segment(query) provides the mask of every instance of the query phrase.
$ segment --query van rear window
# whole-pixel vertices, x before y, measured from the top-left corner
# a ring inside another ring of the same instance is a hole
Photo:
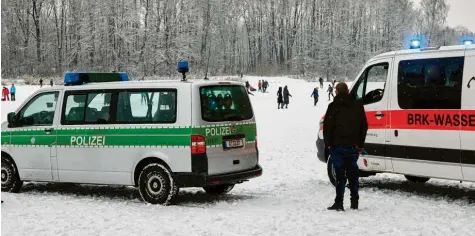
[[[214,85],[212,86],[204,86],[200,88],[201,109],[202,115],[202,119],[209,122],[237,121],[248,120],[254,116],[249,98],[244,86],[234,85]]]

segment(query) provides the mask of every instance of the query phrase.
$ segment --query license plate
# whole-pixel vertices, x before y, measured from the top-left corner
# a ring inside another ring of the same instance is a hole
[[[234,148],[243,147],[244,145],[243,140],[241,139],[237,139],[239,140],[229,140],[225,141],[225,148]]]

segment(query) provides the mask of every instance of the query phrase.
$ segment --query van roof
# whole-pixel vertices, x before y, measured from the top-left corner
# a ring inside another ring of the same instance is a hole
[[[420,54],[437,53],[443,52],[471,50],[475,50],[475,46],[473,45],[468,46],[464,45],[455,45],[453,46],[448,46],[434,47],[415,49],[409,49],[393,51],[380,54],[377,55],[371,58],[369,61],[391,57],[398,55]]]
[[[143,81],[131,81],[109,82],[105,82],[89,83],[81,85],[72,85],[66,86],[62,85],[54,87],[46,87],[41,90],[52,90],[60,88],[67,90],[73,90],[96,89],[111,89],[134,88],[150,88],[167,86],[172,86],[177,87],[186,86],[191,84],[199,86],[206,85],[216,85],[224,83],[234,85],[244,85],[244,82],[231,81],[227,80],[190,80],[185,81],[177,80],[147,80]]]

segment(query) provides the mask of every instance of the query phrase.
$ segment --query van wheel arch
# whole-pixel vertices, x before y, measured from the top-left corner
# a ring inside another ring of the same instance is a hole
[[[431,179],[427,177],[425,177],[413,176],[409,175],[404,175],[407,180],[414,183],[425,183]]]
[[[137,187],[138,187],[138,181],[141,171],[148,165],[154,163],[162,164],[163,165],[171,171],[170,167],[168,166],[166,162],[161,159],[157,157],[148,157],[139,161],[136,166],[134,172],[134,186]]]

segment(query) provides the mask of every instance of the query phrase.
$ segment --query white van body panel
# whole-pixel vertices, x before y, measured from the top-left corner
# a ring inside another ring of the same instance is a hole
[[[462,86],[462,110],[466,111],[467,113],[472,115],[473,119],[473,123],[475,123],[475,45],[469,45],[465,53],[465,63],[463,79]],[[461,142],[461,149],[467,151],[462,151],[462,161],[463,161],[462,165],[463,179],[466,181],[475,181],[475,125],[469,130],[461,130],[460,134]]]

